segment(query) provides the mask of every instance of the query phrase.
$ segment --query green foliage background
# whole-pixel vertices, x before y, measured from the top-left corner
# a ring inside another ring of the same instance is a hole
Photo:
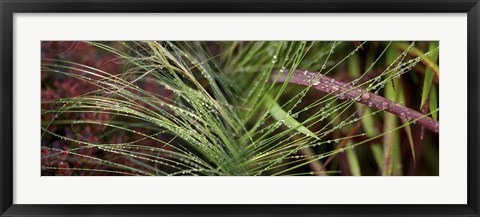
[[[65,175],[61,171],[69,170],[68,175],[191,175],[222,176],[295,175],[438,175],[438,134],[426,130],[414,122],[351,100],[342,99],[338,95],[320,92],[312,87],[314,80],[307,86],[292,84],[289,80],[296,76],[294,70],[306,70],[352,84],[405,106],[419,111],[438,120],[438,60],[439,42],[399,42],[377,41],[370,42],[326,41],[184,41],[180,42],[158,41],[121,41],[117,42],[83,42],[103,53],[113,54],[112,61],[121,61],[119,71],[105,71],[66,57],[68,52],[82,52],[81,49],[68,50],[52,57],[42,59],[42,76],[51,76],[42,81],[42,88],[51,88],[54,80],[74,79],[91,88],[73,97],[42,98],[42,174],[47,175]],[[88,139],[83,132],[86,127],[93,130],[97,140]],[[68,148],[58,148],[51,144],[60,139]],[[283,82],[276,82],[280,73],[288,78]],[[105,114],[104,118],[99,118],[99,114]]]

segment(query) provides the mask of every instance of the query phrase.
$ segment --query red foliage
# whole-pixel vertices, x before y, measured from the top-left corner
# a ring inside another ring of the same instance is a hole
[[[41,162],[43,168],[42,175],[61,175],[65,176],[74,175],[112,175],[111,173],[97,172],[90,170],[70,170],[70,168],[103,169],[108,169],[108,167],[100,164],[99,161],[80,156],[91,156],[97,158],[107,158],[112,161],[126,165],[132,164],[129,160],[120,158],[118,155],[103,151],[98,148],[92,147],[87,147],[83,144],[77,144],[68,140],[62,140],[58,137],[47,133],[42,137]],[[42,64],[54,63],[56,58],[82,64],[96,68],[112,74],[120,73],[122,63],[117,60],[115,56],[110,53],[101,50],[85,42],[71,41],[43,41],[41,44],[42,60]],[[57,99],[75,97],[96,90],[98,87],[87,81],[74,78],[51,72],[42,71],[41,77],[42,85],[41,95],[42,101],[42,110],[53,110],[57,105],[50,103],[44,103]],[[108,128],[104,125],[85,124],[81,125],[76,125],[72,128],[68,126],[64,128],[58,127],[60,125],[49,125],[48,130],[61,136],[87,142],[94,144],[117,143],[121,143],[127,141],[129,137],[121,133],[114,134],[106,138],[100,136]],[[51,113],[43,114],[41,118],[43,123],[48,123],[56,118],[63,119],[67,119],[101,121],[106,122],[111,118],[111,114],[86,112],[84,113],[64,113],[57,115]],[[68,73],[72,73],[94,78],[87,73],[74,70],[69,70],[61,68]],[[147,144],[152,145],[152,141],[146,141]],[[112,42],[113,46],[117,46],[116,42]],[[75,151],[75,155],[70,153]],[[56,169],[46,169],[48,168],[58,168]],[[146,131],[138,129],[141,132]]]

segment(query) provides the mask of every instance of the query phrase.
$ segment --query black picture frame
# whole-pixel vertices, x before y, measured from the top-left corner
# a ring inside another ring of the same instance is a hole
[[[337,1],[325,0],[258,0],[254,1],[242,0],[223,1],[219,0],[112,0],[86,1],[76,0],[72,1],[60,0],[0,0],[1,14],[1,57],[0,62],[1,68],[0,79],[1,83],[0,142],[0,167],[0,210],[1,216],[370,216],[374,215],[381,216],[480,216],[479,166],[480,162],[478,117],[479,89],[479,19],[480,6],[478,0],[421,0],[417,1],[407,0],[402,1],[396,0],[341,0]],[[13,95],[13,13],[85,13],[133,13],[137,12],[152,13],[190,12],[197,13],[209,12],[248,13],[266,12],[271,13],[279,12],[316,13],[359,13],[363,12],[374,13],[407,13],[411,12],[434,13],[468,13],[468,158],[468,203],[464,205],[311,205],[29,205],[13,204],[13,134]]]

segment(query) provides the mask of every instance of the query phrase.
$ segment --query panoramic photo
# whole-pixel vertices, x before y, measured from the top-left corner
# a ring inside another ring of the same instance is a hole
[[[439,41],[41,41],[41,176],[327,176],[439,176]]]

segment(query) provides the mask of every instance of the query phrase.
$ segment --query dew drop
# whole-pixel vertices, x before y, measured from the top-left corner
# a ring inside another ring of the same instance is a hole
[[[388,104],[387,102],[382,102],[381,107],[383,109],[387,109],[389,105]]]
[[[363,93],[361,97],[363,98],[361,99],[368,100],[371,98],[371,97],[369,93],[368,92],[364,92],[366,93]]]
[[[345,94],[341,94],[337,97],[339,97],[339,99],[345,99]]]
[[[339,90],[339,87],[335,85],[334,85],[330,88],[332,88],[332,92],[335,92]]]
[[[354,84],[358,83],[358,79],[356,79],[352,81],[352,85],[356,85]]]
[[[275,54],[273,57],[272,64],[275,64],[277,61],[277,57]]]

